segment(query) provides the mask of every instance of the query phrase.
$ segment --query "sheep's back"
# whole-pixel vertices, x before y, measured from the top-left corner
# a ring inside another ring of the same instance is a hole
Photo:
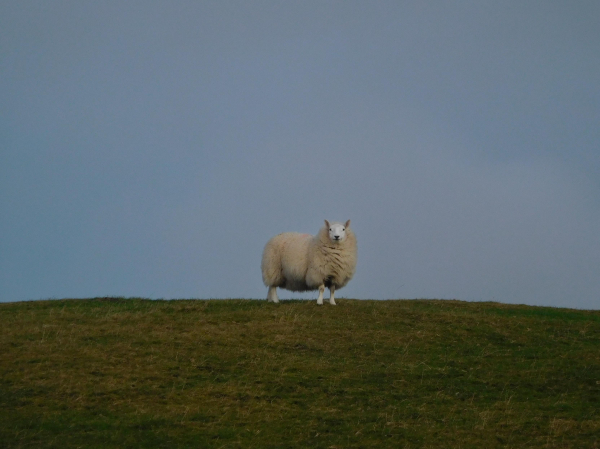
[[[296,291],[302,291],[306,289],[305,280],[305,276],[308,264],[308,245],[313,236],[292,232],[288,232],[273,237],[267,244],[264,249],[262,264],[263,280],[266,285],[273,285]]]
[[[281,235],[285,236],[281,249],[282,272],[285,278],[290,281],[304,281],[305,276],[308,265],[308,253],[309,243],[312,238],[310,235],[290,232]]]

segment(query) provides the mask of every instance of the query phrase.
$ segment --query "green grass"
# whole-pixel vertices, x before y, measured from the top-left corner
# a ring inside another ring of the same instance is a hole
[[[600,444],[600,312],[453,301],[361,301],[340,299],[338,306],[316,306],[314,301],[284,301],[278,305],[252,300],[171,301],[109,298],[89,300],[61,300],[0,304],[0,448],[80,447],[97,448],[276,448],[299,447],[324,448],[513,448],[597,448]]]

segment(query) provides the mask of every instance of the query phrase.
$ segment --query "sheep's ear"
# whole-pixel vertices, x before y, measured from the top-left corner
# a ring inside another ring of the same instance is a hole
[[[347,220],[345,224],[345,226],[347,229],[350,225],[350,220]]]
[[[330,222],[329,224],[328,220],[324,220],[326,227],[329,228],[330,226]]]

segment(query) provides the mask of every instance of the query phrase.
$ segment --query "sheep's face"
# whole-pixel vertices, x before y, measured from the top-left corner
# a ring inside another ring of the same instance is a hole
[[[339,223],[330,223],[328,229],[329,237],[332,242],[343,242],[346,238],[346,225]]]

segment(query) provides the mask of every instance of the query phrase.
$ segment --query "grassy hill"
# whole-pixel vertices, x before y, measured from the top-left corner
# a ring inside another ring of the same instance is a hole
[[[76,447],[253,448],[313,447],[318,448],[483,448],[596,448],[600,446],[600,312],[481,303],[421,300],[375,301],[339,300],[339,306],[316,306],[314,301],[284,301],[278,305],[252,300],[155,301],[136,299],[100,298],[89,300],[62,300],[0,304],[0,448]]]

